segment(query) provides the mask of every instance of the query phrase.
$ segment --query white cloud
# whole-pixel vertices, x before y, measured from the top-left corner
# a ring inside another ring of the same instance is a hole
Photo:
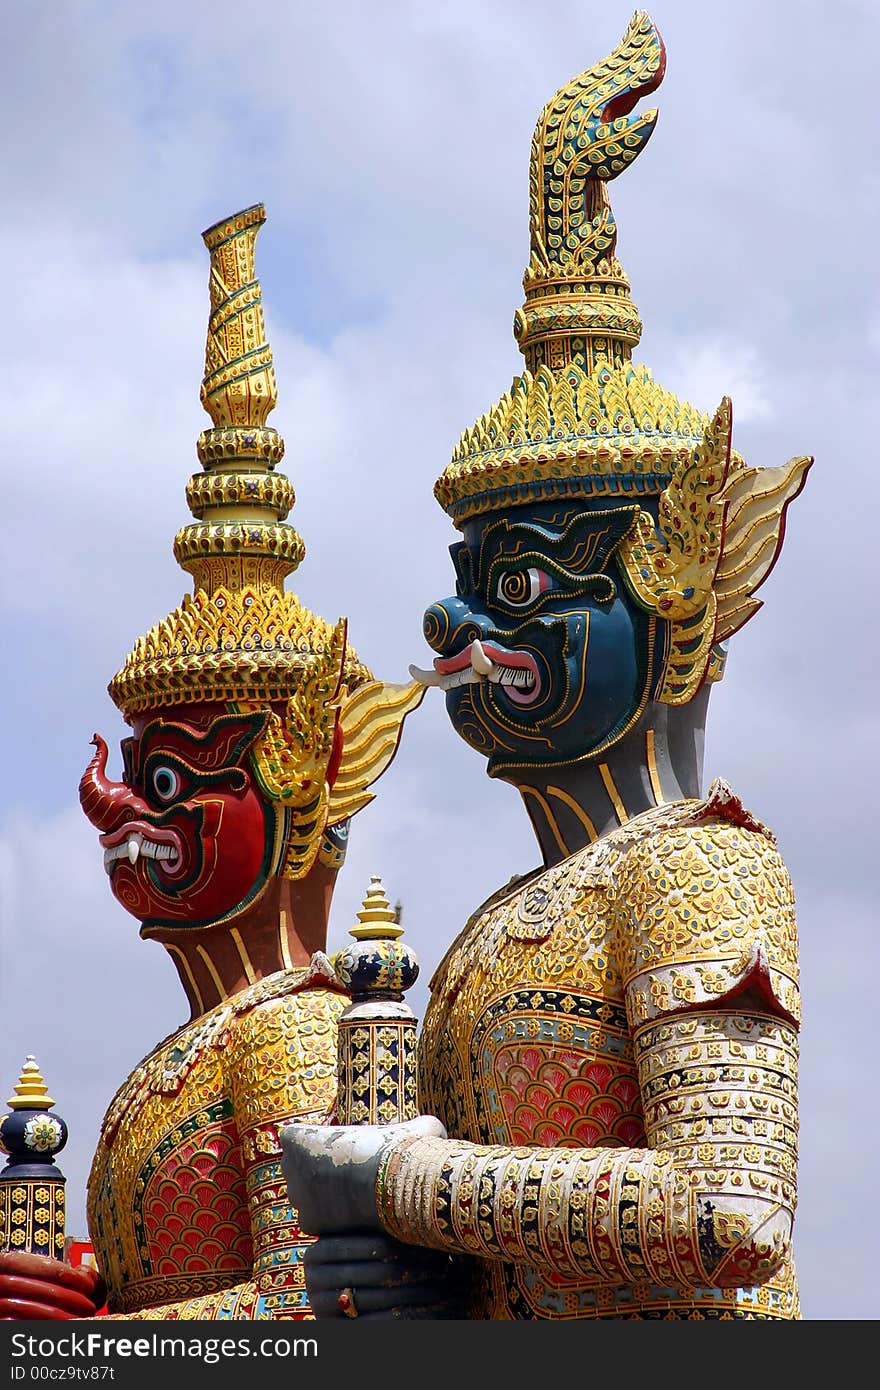
[[[757,352],[750,345],[731,341],[693,338],[685,341],[675,341],[668,358],[665,353],[662,384],[682,398],[711,415],[724,395],[731,397],[735,423],[739,425],[767,418],[773,413],[773,405],[768,392],[768,371],[760,363]]]

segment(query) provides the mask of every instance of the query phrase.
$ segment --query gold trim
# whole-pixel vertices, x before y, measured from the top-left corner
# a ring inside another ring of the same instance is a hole
[[[591,841],[598,839],[598,832],[592,820],[578,803],[567,793],[557,787],[547,786],[547,793],[560,800],[572,810],[577,818],[587,831]]]
[[[627,822],[630,818],[614,782],[611,772],[606,763],[600,763],[599,770],[604,785],[613,805],[618,821],[621,826]]]
[[[181,949],[167,942],[166,945],[167,949],[175,956],[181,960],[185,973],[196,999],[200,1014],[205,1012],[205,1004],[187,959]]]
[[[238,588],[215,587],[211,595],[202,589],[185,596],[176,610],[137,641],[110,685],[111,696],[127,720],[141,710],[164,704],[179,704],[201,700],[224,699],[257,703],[288,699],[305,679],[325,660],[338,640],[339,624],[334,627],[302,606],[292,592],[272,593],[256,573]],[[351,645],[345,648],[344,677],[348,688],[373,678],[369,670],[359,660]]]
[[[572,480],[580,480],[583,490],[601,496],[633,498],[633,492],[621,485],[621,478],[642,477],[641,496],[661,494],[675,468],[688,466],[701,442],[709,417],[655,382],[647,366],[626,361],[591,375],[575,362],[552,369],[544,363],[534,375],[528,370],[514,380],[512,388],[461,437],[449,465],[435,484],[434,496],[459,527],[471,515],[510,506],[509,491],[519,496],[551,489],[563,478],[570,497]]]
[[[225,988],[208,953],[202,945],[197,945],[196,949],[198,954],[201,956],[207,966],[208,970],[217,989],[221,1000],[225,998],[226,994]]]
[[[243,966],[249,984],[255,984],[257,978],[243,941],[237,927],[230,927],[230,933],[231,937],[235,944]]]
[[[279,913],[279,934],[280,950],[283,963],[286,969],[293,969],[293,964],[290,955],[287,934],[287,915],[285,910],[281,909]]]
[[[533,796],[540,806],[544,813],[552,833],[559,847],[567,858],[572,853],[564,841],[550,806],[543,796],[533,788],[524,786],[520,788],[522,796],[528,795]]]
[[[658,805],[665,803],[656,760],[655,733],[654,729],[647,729],[646,734],[646,749],[648,770],[653,794]]]
[[[23,1109],[47,1109],[55,1105],[55,1100],[49,1094],[39,1067],[33,1055],[27,1055],[17,1084],[11,1097],[7,1100],[7,1104],[12,1110]]]

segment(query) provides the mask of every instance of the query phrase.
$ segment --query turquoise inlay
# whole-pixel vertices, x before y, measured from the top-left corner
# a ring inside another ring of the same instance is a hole
[[[449,507],[453,522],[463,515],[484,509],[491,501],[493,510],[497,510],[500,502],[507,502],[511,505],[519,505],[546,497],[571,496],[616,496],[634,493],[652,495],[660,494],[671,481],[672,473],[647,473],[635,475],[601,475],[576,478],[552,477],[519,484],[507,484],[486,490],[463,499]]]
[[[284,1314],[308,1311],[308,1296],[306,1290],[286,1290],[258,1296],[255,1318],[271,1318]]]

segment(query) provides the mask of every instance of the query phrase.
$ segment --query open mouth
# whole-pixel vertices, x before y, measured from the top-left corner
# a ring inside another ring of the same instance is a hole
[[[464,685],[488,682],[502,686],[506,694],[513,702],[524,705],[534,703],[540,692],[540,680],[537,664],[531,655],[523,651],[511,651],[492,643],[475,640],[453,657],[434,659],[434,670],[425,670],[414,665],[409,666],[411,676],[423,685],[437,686],[445,691]]]
[[[182,849],[178,835],[173,830],[156,828],[141,821],[133,821],[114,831],[99,837],[104,853],[103,863],[106,872],[111,877],[118,862],[126,860],[133,866],[142,858],[160,861],[168,874],[178,871],[182,864]]]

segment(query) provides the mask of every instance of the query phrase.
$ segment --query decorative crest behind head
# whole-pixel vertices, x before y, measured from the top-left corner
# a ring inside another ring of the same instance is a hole
[[[258,204],[211,226],[202,236],[210,253],[210,313],[201,400],[214,425],[198,438],[198,456],[203,469],[189,480],[185,497],[196,521],[180,529],[174,541],[174,557],[193,578],[194,590],[175,611],[138,640],[108,690],[127,719],[144,709],[207,700],[279,700],[288,698],[302,674],[317,662],[332,661],[336,643],[333,626],[306,610],[283,583],[304,556],[305,546],[295,529],[285,521],[295,501],[292,483],[274,468],[285,452],[282,437],[265,422],[277,399],[272,353],[265,336],[261,289],[254,273],[255,240],[266,213]],[[345,658],[344,679],[351,686],[370,677],[350,648]]]

